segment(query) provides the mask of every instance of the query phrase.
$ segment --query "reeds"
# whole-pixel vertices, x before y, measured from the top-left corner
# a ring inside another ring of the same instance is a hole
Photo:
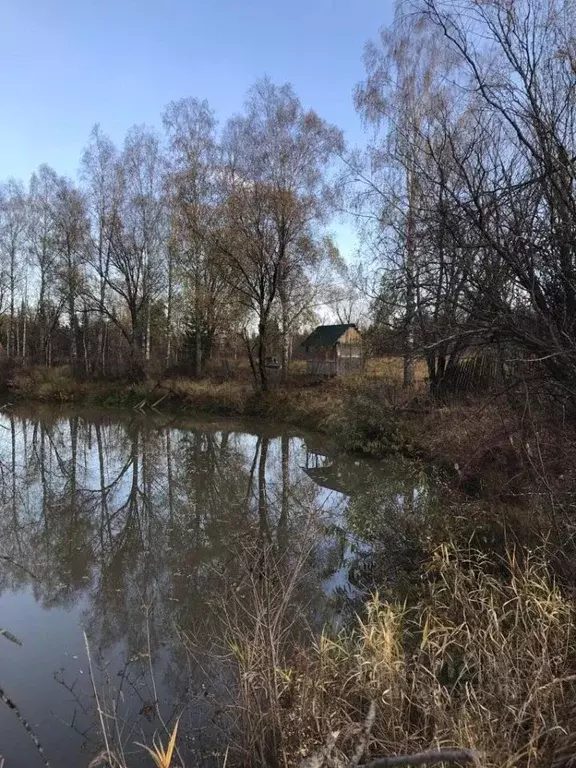
[[[293,766],[324,743],[329,733],[343,756],[354,752],[370,702],[376,702],[376,715],[368,748],[371,756],[397,755],[451,747],[466,748],[480,755],[482,766],[542,766],[570,747],[572,708],[576,701],[576,649],[573,604],[559,591],[540,553],[529,553],[518,559],[513,552],[496,566],[478,553],[464,554],[446,546],[437,550],[429,566],[420,599],[412,607],[374,596],[356,627],[335,635],[327,630],[313,643],[285,642],[278,629],[282,609],[281,595],[273,596],[262,614],[254,614],[252,624],[233,627],[238,671],[238,705],[246,731],[245,747],[252,747],[252,760]]]

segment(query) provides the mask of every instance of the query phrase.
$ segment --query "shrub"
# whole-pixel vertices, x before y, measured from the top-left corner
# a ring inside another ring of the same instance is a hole
[[[340,408],[334,412],[329,427],[338,437],[340,442],[345,449],[372,455],[378,455],[397,451],[414,452],[414,441],[407,421],[399,417],[399,411],[408,407],[414,395],[405,391],[397,384],[377,379],[370,379],[360,376],[343,377],[340,383],[342,390],[342,403]]]

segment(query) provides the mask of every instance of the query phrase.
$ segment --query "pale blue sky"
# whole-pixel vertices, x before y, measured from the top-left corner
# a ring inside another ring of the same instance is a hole
[[[291,82],[305,105],[316,109],[322,117],[339,125],[351,141],[361,141],[363,133],[352,103],[352,88],[363,77],[363,46],[392,16],[393,0],[294,0],[285,3],[274,0],[183,0],[0,0],[0,177],[14,176],[26,179],[39,164],[47,161],[58,173],[76,176],[80,154],[93,124],[99,122],[115,141],[121,141],[127,128],[134,123],[158,125],[163,107],[171,100],[187,96],[207,98],[222,121],[241,108],[246,90],[257,77],[267,74],[276,82]]]

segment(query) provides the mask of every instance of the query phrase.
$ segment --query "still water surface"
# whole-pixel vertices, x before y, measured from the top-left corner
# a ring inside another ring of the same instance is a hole
[[[340,605],[362,589],[373,551],[372,537],[388,548],[384,560],[391,579],[402,558],[410,560],[411,531],[424,525],[427,490],[424,481],[398,462],[378,463],[338,455],[316,435],[304,435],[271,426],[154,415],[9,407],[0,414],[0,629],[11,633],[0,636],[0,689],[20,707],[53,766],[86,766],[101,743],[85,647],[84,631],[92,653],[95,678],[108,712],[116,711],[115,740],[124,745],[129,766],[150,765],[134,742],[148,739],[161,722],[182,713],[183,757],[189,766],[207,760],[223,742],[230,682],[222,656],[222,601],[254,576],[246,551],[273,551],[287,574],[296,562],[305,562],[303,585],[294,598],[301,601],[312,622],[336,621]],[[0,700],[0,753],[9,768],[42,765],[41,757],[13,711]]]

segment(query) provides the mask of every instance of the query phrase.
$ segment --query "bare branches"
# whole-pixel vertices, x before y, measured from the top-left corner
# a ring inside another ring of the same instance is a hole
[[[33,729],[30,724],[25,718],[17,705],[12,698],[8,697],[4,690],[0,686],[0,700],[4,702],[8,708],[12,710],[20,723],[33,743],[40,756],[44,766],[50,768],[51,764],[45,754],[44,750]]]
[[[365,119],[376,129],[376,139],[370,144],[368,171],[351,161],[355,182],[361,190],[354,200],[366,218],[364,230],[380,254],[381,295],[397,300],[388,317],[396,328],[402,328],[408,364],[412,345],[426,355],[432,387],[472,343],[491,343],[496,339],[543,361],[552,379],[576,393],[572,383],[576,369],[576,333],[572,319],[576,312],[576,143],[576,95],[571,77],[571,46],[563,16],[573,18],[574,10],[561,0],[480,3],[468,0],[456,4],[442,0],[418,0],[408,22],[399,2],[396,23],[368,50],[366,79],[357,90],[357,105]]]
[[[37,576],[30,571],[27,567],[18,562],[8,555],[0,554],[0,559],[10,563],[16,566],[21,569],[29,575],[32,579],[37,579]]]
[[[282,371],[287,376],[290,351],[290,337],[294,330],[296,318],[303,312],[301,301],[307,294],[305,287],[309,281],[309,271],[326,253],[318,244],[315,227],[323,223],[329,206],[325,167],[341,143],[340,132],[325,123],[314,112],[306,112],[290,86],[276,86],[266,78],[256,83],[249,93],[244,114],[229,121],[224,132],[223,145],[224,215],[226,244],[222,251],[227,277],[247,308],[254,313],[258,331],[257,368],[261,389],[268,389],[268,377],[265,364],[272,316],[276,312],[281,330]]]
[[[463,766],[471,763],[479,768],[480,764],[478,755],[474,750],[459,748],[444,748],[423,751],[416,753],[381,757],[362,764],[361,768],[397,768],[405,766],[427,766],[444,765]],[[376,703],[372,700],[356,747],[353,756],[347,763],[336,751],[336,734],[329,734],[324,747],[320,750],[302,761],[301,768],[357,768],[362,758],[368,751],[371,733],[376,719]]]
[[[471,750],[463,749],[441,749],[421,752],[408,755],[401,755],[378,758],[371,761],[365,764],[363,768],[397,768],[400,766],[414,766],[451,765],[461,766],[468,764],[480,765],[477,754]]]

